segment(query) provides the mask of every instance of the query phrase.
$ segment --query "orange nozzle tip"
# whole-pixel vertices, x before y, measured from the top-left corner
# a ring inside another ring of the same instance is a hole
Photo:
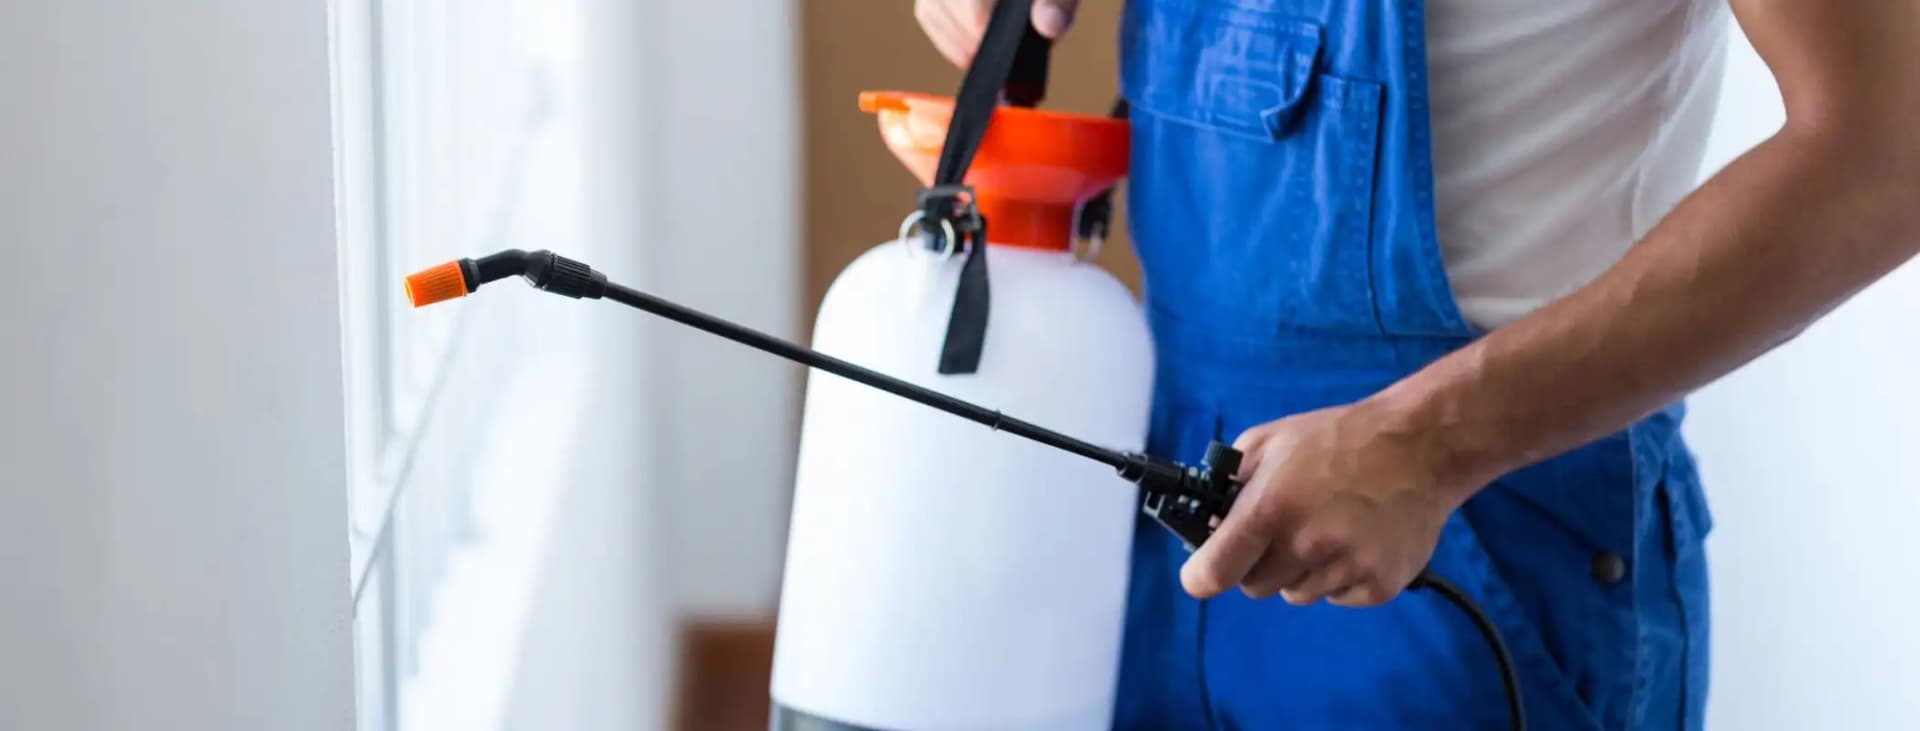
[[[457,261],[445,263],[410,275],[405,279],[406,293],[411,304],[417,308],[467,295],[467,287],[461,267]]]

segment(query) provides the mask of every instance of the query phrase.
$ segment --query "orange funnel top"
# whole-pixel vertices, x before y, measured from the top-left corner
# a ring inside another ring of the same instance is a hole
[[[1101,191],[1125,175],[1129,162],[1129,125],[1123,120],[1010,106],[999,106],[964,180],[975,189],[978,210],[988,219],[988,237],[993,243],[1066,251],[1072,249],[1074,207]],[[868,91],[858,97],[861,111],[876,114],[884,143],[924,185],[930,184],[937,168],[952,111],[952,98],[906,92]]]

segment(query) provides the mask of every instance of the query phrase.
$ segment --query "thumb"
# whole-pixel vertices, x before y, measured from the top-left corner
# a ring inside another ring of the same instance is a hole
[[[1058,39],[1071,27],[1079,0],[1035,0],[1032,15],[1032,22],[1036,30],[1042,35],[1050,39]]]

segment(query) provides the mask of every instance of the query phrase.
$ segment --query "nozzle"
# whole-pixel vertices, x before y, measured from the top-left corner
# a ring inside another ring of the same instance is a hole
[[[412,305],[417,308],[464,296],[470,291],[460,261],[450,261],[410,275],[405,279],[405,288],[407,296]]]
[[[544,251],[529,252],[513,249],[475,259],[462,259],[442,264],[408,276],[405,281],[407,297],[416,308],[464,296],[484,284],[513,276],[521,276],[537,289],[573,298],[601,298],[605,290],[607,277],[582,263]]]

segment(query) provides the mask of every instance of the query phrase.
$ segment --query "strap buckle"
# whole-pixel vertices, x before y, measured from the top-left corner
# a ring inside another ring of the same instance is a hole
[[[907,239],[917,224],[923,249],[949,257],[978,240],[985,230],[985,222],[976,205],[973,186],[961,184],[932,185],[919,192],[919,209],[907,217],[900,229],[901,239]]]

